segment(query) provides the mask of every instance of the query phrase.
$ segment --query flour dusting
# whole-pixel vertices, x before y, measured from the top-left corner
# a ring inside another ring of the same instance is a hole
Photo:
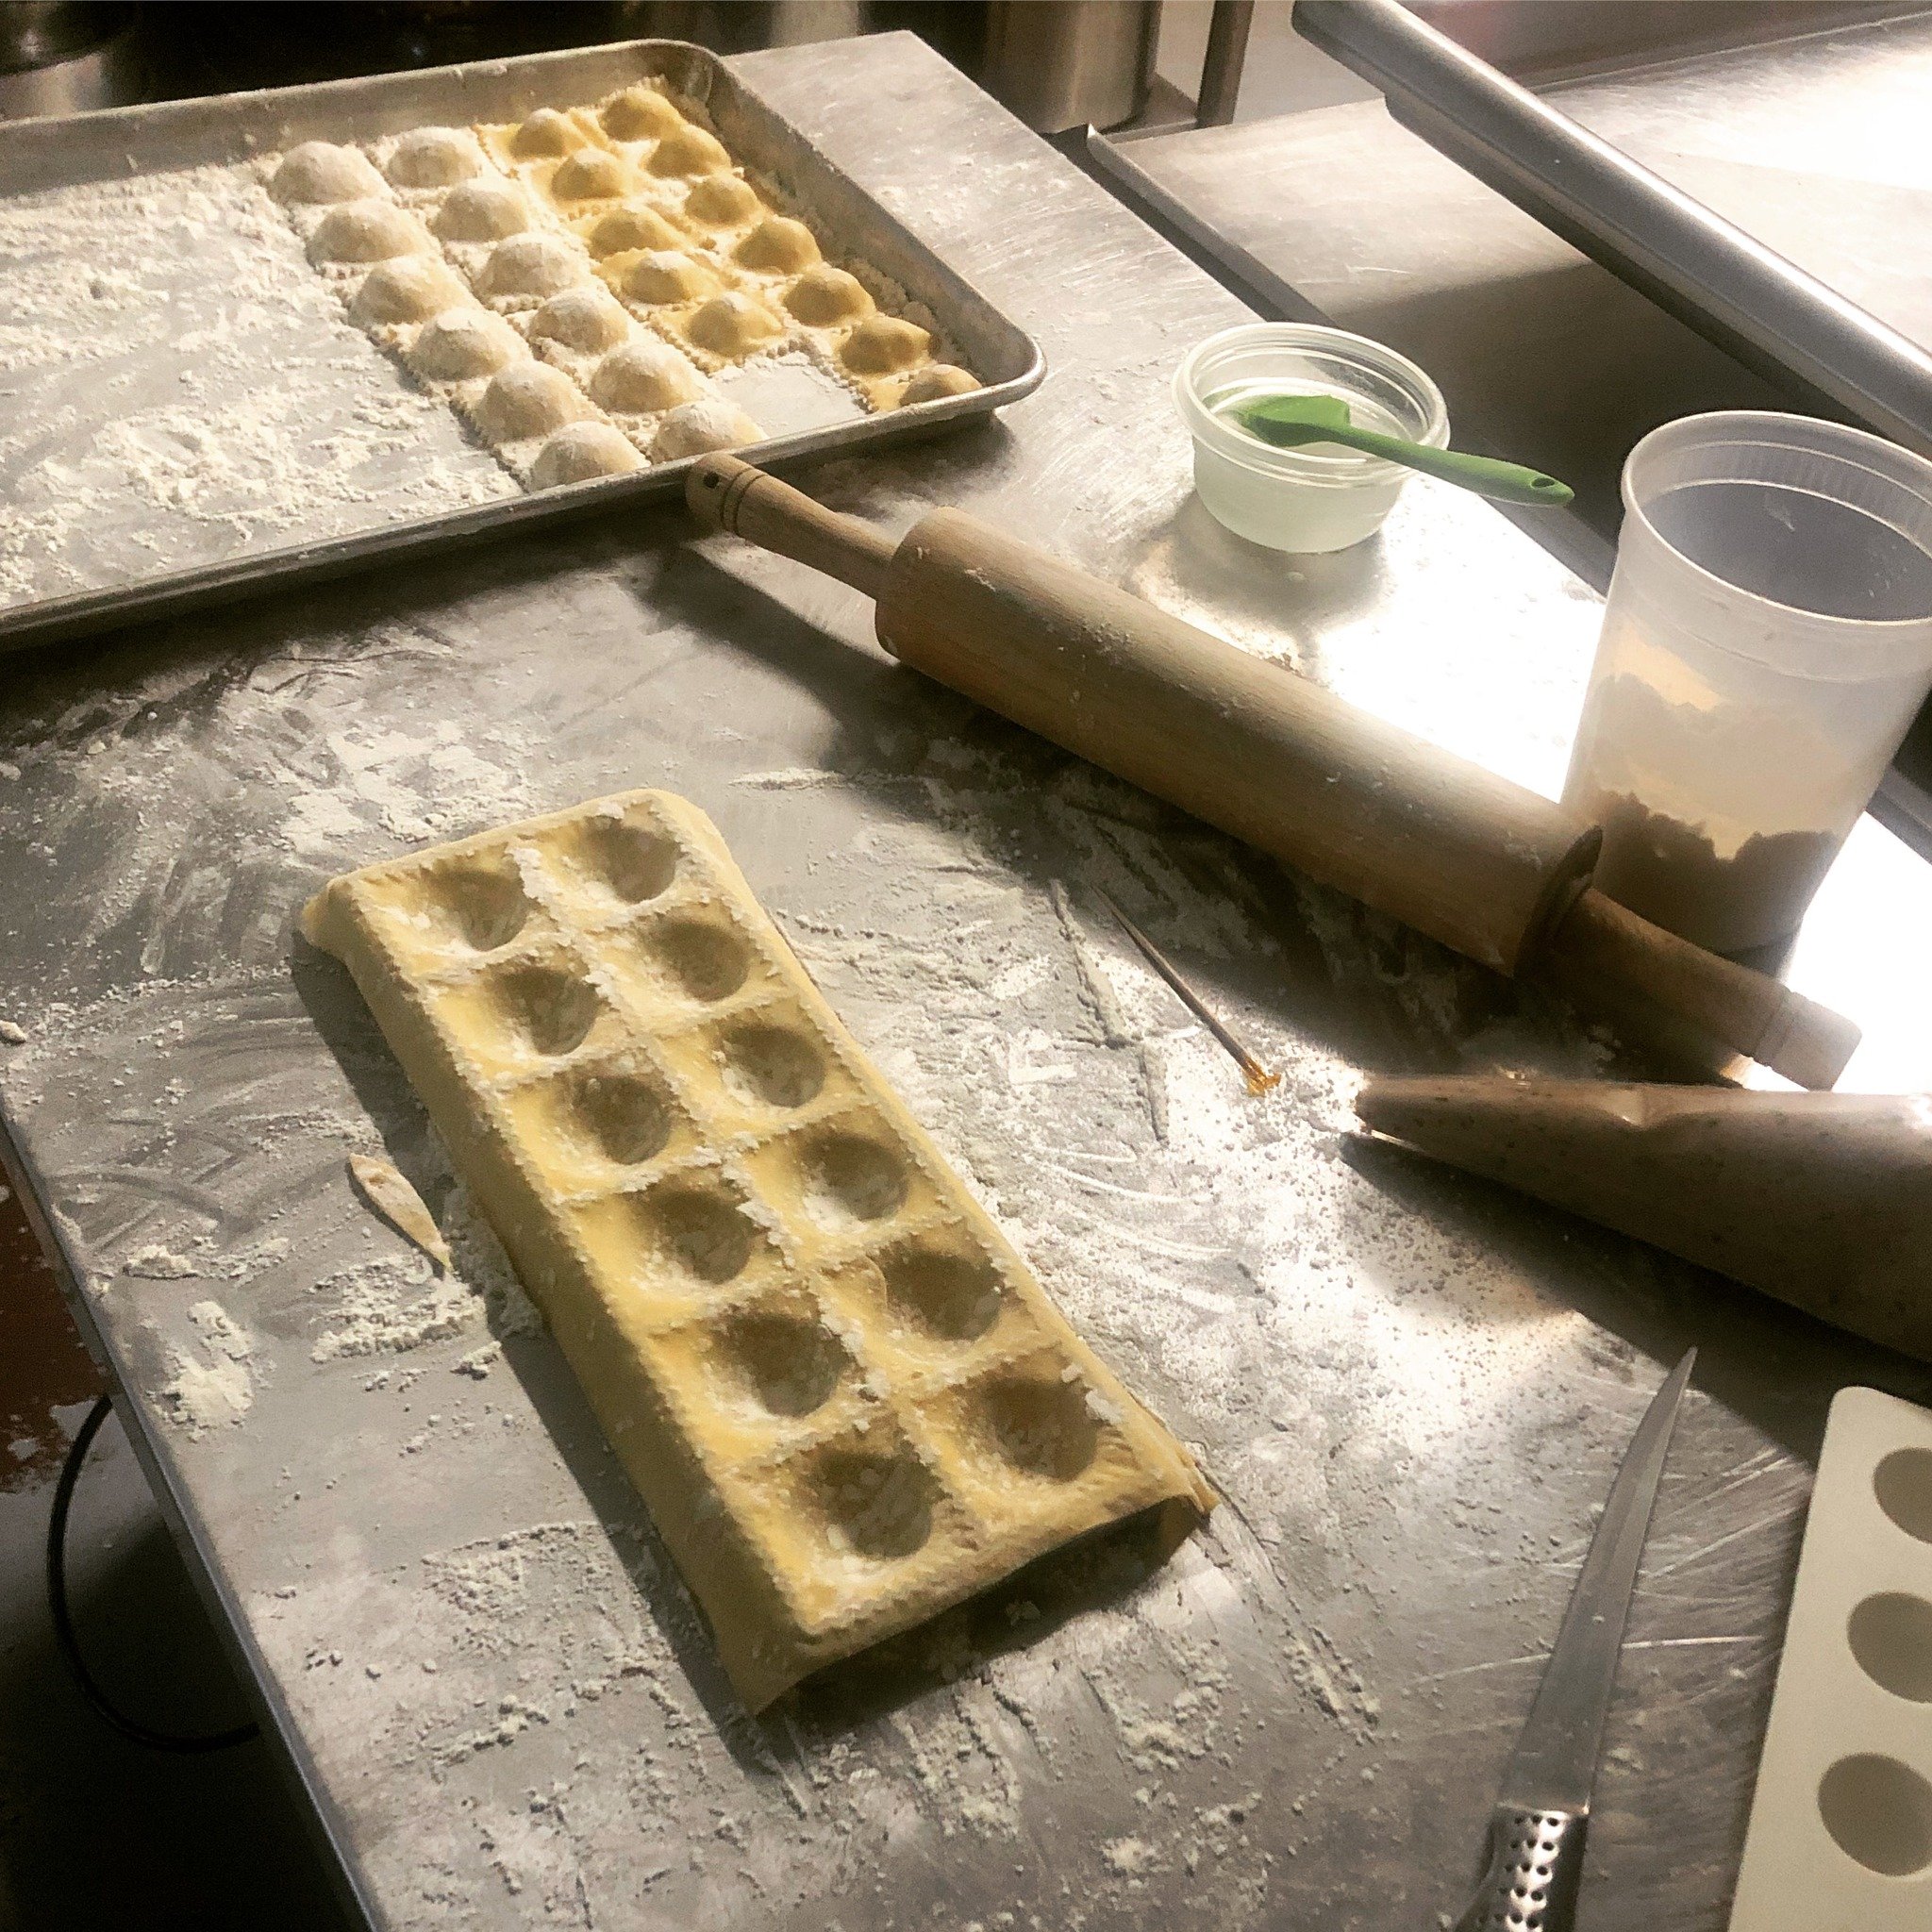
[[[126,1274],[156,1280],[192,1278],[202,1271],[197,1262],[160,1244],[151,1243],[135,1250],[122,1264],[122,1272]]]
[[[315,1293],[327,1303],[329,1323],[309,1349],[310,1358],[318,1363],[382,1354],[401,1354],[460,1333],[482,1318],[482,1302],[464,1283],[437,1273],[426,1256],[417,1255],[404,1260],[391,1257],[361,1264],[324,1277],[315,1284]]]
[[[0,206],[0,281],[8,291],[0,336],[0,478],[9,508],[0,537],[0,607],[126,583],[263,549],[350,533],[516,492],[486,453],[469,446],[434,399],[409,387],[341,313],[245,163],[65,186],[11,197]]]
[[[255,1342],[217,1301],[207,1300],[192,1306],[187,1313],[199,1344],[173,1351],[173,1374],[158,1391],[174,1420],[196,1437],[222,1425],[242,1422],[253,1406],[255,1391]]]

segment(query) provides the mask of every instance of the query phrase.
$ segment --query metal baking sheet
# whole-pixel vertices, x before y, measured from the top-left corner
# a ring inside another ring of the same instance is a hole
[[[926,307],[985,387],[967,394],[774,438],[757,446],[760,462],[920,436],[1026,396],[1045,375],[1040,348],[711,53],[680,42],[650,41],[0,126],[0,484],[10,511],[0,543],[0,649],[42,642],[366,566],[402,551],[463,542],[680,490],[689,459],[575,487],[527,493],[346,317],[252,174],[255,158],[311,138],[358,142],[420,125],[515,120],[539,106],[585,104],[648,75],[704,104],[738,161],[778,184],[829,233]]]

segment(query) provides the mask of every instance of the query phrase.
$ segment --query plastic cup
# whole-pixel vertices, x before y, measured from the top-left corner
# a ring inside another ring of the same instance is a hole
[[[1606,831],[1595,885],[1643,916],[1715,951],[1740,952],[1787,939],[1878,783],[1932,683],[1932,463],[1873,434],[1824,421],[1764,411],[1695,415],[1663,425],[1635,445],[1622,474],[1625,518],[1591,678],[1565,786],[1565,802]]]
[[[1226,412],[1248,401],[1284,392],[1332,395],[1347,401],[1355,425],[1437,447],[1447,446],[1449,427],[1446,407],[1437,385],[1417,363],[1366,338],[1313,324],[1253,324],[1224,330],[1191,350],[1173,379],[1175,407],[1194,440],[1194,484],[1203,503],[1222,525],[1248,541],[1285,552],[1322,553],[1346,548],[1375,533],[1413,473],[1384,458],[1329,445],[1275,448],[1237,426]]]

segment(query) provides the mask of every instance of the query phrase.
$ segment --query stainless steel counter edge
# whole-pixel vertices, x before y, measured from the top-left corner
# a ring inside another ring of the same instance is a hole
[[[332,1803],[235,1598],[225,1583],[208,1534],[146,1406],[132,1397],[130,1367],[98,1322],[80,1285],[86,1272],[67,1236],[64,1224],[42,1197],[31,1169],[22,1157],[13,1112],[4,1083],[0,1083],[0,1167],[55,1274],[65,1304],[90,1355],[106,1378],[117,1418],[172,1535],[176,1550],[261,1730],[262,1741],[303,1801],[303,1816],[340,1897],[372,1928],[383,1923],[350,1855]]]

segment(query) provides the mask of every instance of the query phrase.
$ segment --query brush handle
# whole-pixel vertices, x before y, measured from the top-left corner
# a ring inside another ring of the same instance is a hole
[[[1450,449],[1442,449],[1352,426],[1320,429],[1317,433],[1296,439],[1298,442],[1320,441],[1336,443],[1383,458],[1493,499],[1529,506],[1558,507],[1573,501],[1574,491],[1559,480],[1523,465]]]

